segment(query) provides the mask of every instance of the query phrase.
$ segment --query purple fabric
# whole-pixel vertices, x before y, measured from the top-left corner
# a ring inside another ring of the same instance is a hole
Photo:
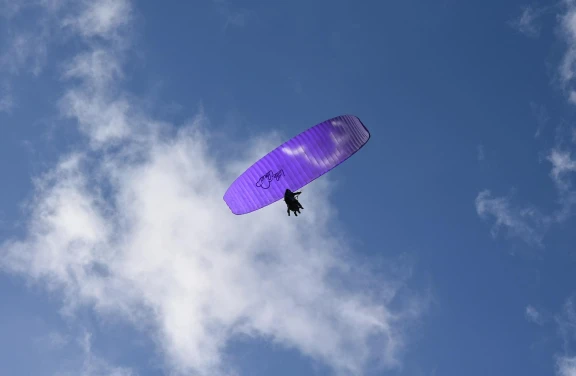
[[[323,122],[307,130],[286,142],[266,155],[249,168],[233,182],[224,195],[224,200],[235,215],[245,214],[259,209],[283,198],[286,189],[296,191],[343,162],[366,144],[370,137],[370,133],[357,117],[350,115],[344,115]]]

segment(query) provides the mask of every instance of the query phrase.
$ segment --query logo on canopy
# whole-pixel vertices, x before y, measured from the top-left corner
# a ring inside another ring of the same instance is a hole
[[[269,170],[266,174],[259,178],[260,179],[256,182],[256,186],[262,188],[262,189],[266,189],[270,188],[270,186],[273,180],[279,181],[282,176],[284,176],[284,172],[281,168],[279,171],[275,173],[271,170]]]

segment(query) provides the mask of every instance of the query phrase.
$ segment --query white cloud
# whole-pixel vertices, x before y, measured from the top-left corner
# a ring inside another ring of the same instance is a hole
[[[495,221],[491,231],[493,236],[496,237],[502,228],[506,229],[511,237],[519,237],[527,243],[533,245],[542,245],[543,231],[548,221],[547,218],[540,214],[536,209],[527,207],[523,208],[512,207],[509,198],[503,197],[493,197],[490,191],[484,190],[478,194],[475,202],[477,213],[480,217],[485,218],[493,217]]]
[[[264,336],[323,361],[344,372],[357,373],[370,355],[382,356],[387,365],[397,364],[397,353],[404,345],[403,326],[418,315],[417,300],[414,312],[393,312],[388,308],[397,288],[385,281],[374,279],[376,290],[342,290],[329,281],[336,274],[343,282],[372,277],[347,271],[349,259],[337,257],[344,250],[340,240],[325,228],[330,205],[325,199],[327,184],[318,184],[308,189],[307,194],[312,198],[301,221],[287,222],[278,207],[271,207],[249,216],[239,217],[230,214],[221,197],[231,176],[221,175],[210,157],[207,141],[192,129],[182,129],[177,138],[147,144],[147,153],[138,148],[130,151],[138,155],[139,162],[126,161],[125,154],[109,154],[101,161],[89,161],[100,165],[92,173],[83,163],[85,157],[77,155],[64,159],[57,169],[39,181],[26,240],[7,242],[2,249],[3,263],[8,270],[25,274],[51,288],[65,291],[69,312],[77,305],[92,304],[97,311],[119,313],[153,328],[173,367],[185,373],[191,370],[214,375],[220,367],[221,354],[228,340],[239,334]],[[372,347],[372,339],[378,339],[379,345]],[[103,182],[108,186],[107,193],[102,192]],[[376,300],[374,294],[383,294]]]
[[[240,335],[265,338],[322,361],[343,374],[360,374],[365,363],[375,357],[388,367],[397,366],[407,340],[405,329],[421,315],[423,302],[406,291],[403,279],[386,278],[357,267],[353,253],[334,228],[326,178],[307,187],[306,214],[289,221],[277,204],[246,216],[233,216],[221,198],[228,184],[253,160],[274,145],[267,140],[254,140],[245,148],[252,152],[222,160],[214,159],[218,146],[211,143],[205,115],[201,114],[177,130],[150,117],[120,86],[126,42],[118,31],[129,27],[133,11],[129,3],[100,0],[84,4],[77,22],[65,21],[85,41],[101,39],[76,55],[62,70],[66,91],[60,102],[63,115],[75,120],[93,148],[63,155],[57,166],[35,180],[35,193],[28,206],[29,215],[24,238],[6,240],[0,247],[0,265],[8,272],[22,274],[50,290],[63,293],[65,313],[73,316],[78,306],[89,306],[102,315],[120,315],[154,337],[171,373],[213,375],[224,374],[233,366],[222,361],[228,342]],[[390,307],[399,298],[407,304],[399,310]],[[86,368],[111,370],[106,365]]]
[[[134,130],[134,123],[144,119],[136,119],[136,115],[132,114],[132,105],[126,95],[118,91],[117,84],[124,76],[122,65],[124,60],[125,44],[114,38],[112,45],[96,46],[87,51],[80,53],[64,66],[63,78],[78,84],[68,90],[60,102],[60,107],[63,115],[77,120],[80,130],[88,135],[93,146],[97,148],[121,141]],[[106,35],[113,34],[116,29],[110,29],[110,23],[115,24],[119,27],[126,25],[119,20],[131,18],[129,5],[111,7],[105,11],[93,9],[105,8],[110,5],[108,0],[103,0],[103,6],[94,1],[91,6],[86,8],[84,12],[88,14],[102,12],[114,21],[107,21],[104,26],[98,27],[88,26],[81,24],[79,32],[86,37],[95,35],[94,27]],[[119,13],[115,15],[109,13],[114,11]],[[95,16],[80,16],[90,18]],[[141,122],[140,127],[145,126]]]
[[[132,6],[129,0],[100,0],[96,1],[82,0],[79,13],[65,18],[62,24],[66,27],[70,27],[86,38],[98,37],[102,39],[119,41],[122,36],[120,34],[124,29],[130,25],[133,15]]]
[[[88,87],[86,89],[92,91],[100,91],[105,90],[116,81],[122,78],[123,74],[118,55],[115,51],[102,48],[96,48],[92,50],[78,55],[73,59],[71,63],[66,66],[64,72],[64,77],[70,79],[78,79]]]

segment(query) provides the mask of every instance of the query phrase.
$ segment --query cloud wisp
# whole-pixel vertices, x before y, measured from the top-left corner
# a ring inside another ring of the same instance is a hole
[[[491,232],[492,236],[496,237],[502,229],[507,230],[509,237],[518,237],[530,245],[541,246],[544,234],[549,222],[547,217],[544,216],[535,209],[529,207],[523,208],[511,206],[510,197],[494,197],[490,191],[484,190],[477,195],[475,202],[476,210],[478,215],[482,218],[486,219],[493,218],[494,222]]]
[[[521,15],[512,21],[511,21],[510,25],[523,35],[534,38],[539,37],[541,32],[541,27],[538,21],[539,17],[542,15],[543,11],[542,9],[538,9],[532,6],[526,6],[522,11]]]
[[[571,376],[576,374],[576,357],[570,349],[576,336],[576,296],[573,295],[566,299],[562,312],[556,316],[556,322],[558,326],[558,331],[564,342],[564,349],[563,354],[556,356],[556,370],[558,376]]]
[[[478,162],[482,162],[486,159],[486,155],[484,146],[481,144],[480,143],[477,147],[477,158]]]
[[[245,27],[250,18],[254,17],[254,12],[246,9],[234,8],[228,0],[212,0],[221,15],[224,19],[225,22],[223,28],[224,33],[231,27]]]
[[[525,315],[527,321],[534,323],[538,325],[542,325],[544,324],[546,320],[543,314],[537,309],[533,306],[531,305],[526,306]]]
[[[574,209],[576,205],[576,189],[573,184],[576,176],[576,160],[573,156],[576,140],[572,139],[567,142],[560,140],[555,147],[550,150],[544,160],[551,165],[549,176],[556,189],[556,199],[557,209],[546,213],[530,205],[520,206],[514,206],[511,201],[511,197],[496,197],[488,190],[480,191],[475,200],[476,213],[482,218],[494,220],[491,232],[492,236],[496,237],[502,229],[506,230],[509,237],[522,239],[528,245],[542,247],[544,237],[551,226],[564,223],[572,218]]]
[[[63,366],[60,370],[56,371],[55,376],[98,376],[102,375],[111,376],[136,376],[136,373],[130,368],[113,365],[95,353],[93,349],[92,340],[92,334],[85,329],[80,336],[73,341],[60,335],[53,333],[50,339],[57,342],[50,344],[53,346],[62,347],[71,345],[80,349],[79,359],[73,363],[81,363],[77,366]]]
[[[543,213],[532,206],[514,207],[511,203],[511,197],[494,197],[489,190],[481,191],[477,196],[475,202],[477,214],[484,219],[493,218],[494,222],[491,232],[495,238],[501,229],[506,229],[510,237],[516,237],[521,239],[528,245],[543,246],[543,239],[550,226],[566,222],[572,217],[574,206],[576,206],[576,190],[573,183],[576,173],[576,161],[572,156],[572,145],[564,147],[558,146],[550,150],[545,160],[551,164],[550,177],[556,189],[558,209],[548,213]]]
[[[572,376],[576,375],[576,357],[560,357],[558,358],[557,359],[557,375],[560,376]]]

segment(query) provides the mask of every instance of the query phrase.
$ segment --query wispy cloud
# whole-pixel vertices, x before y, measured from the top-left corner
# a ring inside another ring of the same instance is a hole
[[[477,146],[477,160],[480,162],[485,160],[485,150],[483,145],[481,144]]]
[[[557,375],[560,376],[575,376],[576,374],[576,357],[558,357],[557,360]]]
[[[56,331],[53,331],[42,337],[37,338],[35,342],[44,349],[55,350],[60,349],[64,347],[69,344],[70,340],[68,336],[60,332]]]
[[[224,17],[225,23],[223,28],[225,32],[230,26],[239,27],[244,27],[250,18],[254,16],[254,12],[246,9],[234,7],[229,1],[225,0],[213,0],[213,1],[221,15]]]
[[[9,113],[11,112],[15,105],[15,104],[12,92],[10,86],[7,84],[3,84],[5,85],[0,86],[0,112]]]
[[[561,222],[569,218],[572,214],[572,209],[575,204],[576,206],[576,191],[573,187],[574,172],[576,174],[576,160],[572,159],[571,152],[557,148],[552,150],[548,157],[548,159],[552,165],[551,176],[557,189],[559,197],[559,201],[561,208],[555,215],[556,219]]]
[[[525,312],[525,316],[528,321],[536,324],[541,325],[545,322],[545,319],[541,312],[531,305],[527,305]]]
[[[19,32],[8,41],[9,45],[3,50],[5,51],[0,58],[0,65],[11,74],[15,74],[19,73],[23,70],[28,69],[35,75],[40,74],[44,66],[47,56],[47,39],[46,30],[39,33],[29,32]]]
[[[563,147],[558,146],[552,149],[545,158],[551,165],[550,176],[556,188],[558,209],[544,213],[532,206],[521,207],[512,205],[509,197],[493,197],[490,191],[486,190],[479,193],[475,201],[477,214],[484,219],[493,218],[495,222],[492,229],[492,234],[495,238],[501,229],[506,229],[510,237],[519,237],[528,244],[542,246],[542,241],[550,226],[564,222],[573,216],[573,209],[576,205],[576,190],[573,183],[576,176],[576,160],[572,158],[571,146]]]
[[[116,365],[102,357],[92,344],[92,333],[83,326],[79,326],[69,321],[69,325],[66,330],[66,333],[56,330],[35,339],[34,341],[38,350],[47,357],[53,360],[49,366],[42,369],[43,374],[50,374],[56,376],[136,376],[136,372],[132,368]]]
[[[549,220],[534,208],[530,207],[521,208],[512,206],[509,197],[493,197],[490,191],[484,190],[477,195],[475,202],[477,214],[481,217],[487,219],[491,217],[495,220],[491,233],[495,238],[501,229],[506,229],[510,237],[519,237],[527,243],[531,245],[541,246],[545,228]]]
[[[64,24],[85,46],[62,69],[64,94],[60,100],[62,114],[75,121],[90,145],[91,151],[79,145],[76,151],[62,156],[56,167],[35,179],[35,192],[29,203],[25,237],[6,240],[0,247],[0,265],[8,272],[19,274],[65,296],[64,311],[73,317],[77,307],[90,307],[100,315],[117,314],[153,336],[172,374],[219,375],[234,366],[223,362],[226,346],[235,336],[263,337],[323,362],[342,374],[360,374],[365,364],[375,358],[389,368],[398,365],[407,341],[406,329],[421,316],[425,301],[406,290],[405,277],[387,278],[360,268],[341,236],[331,231],[330,186],[325,179],[309,186],[306,193],[315,200],[308,202],[306,215],[288,223],[274,205],[244,217],[232,216],[221,197],[227,186],[248,164],[274,144],[260,139],[246,143],[249,153],[222,160],[214,158],[216,147],[211,142],[206,114],[200,112],[192,121],[177,128],[151,117],[135,98],[122,89],[123,69],[131,36],[123,34],[129,29],[134,10],[128,1],[97,0],[83,3],[64,18]],[[92,362],[86,368],[109,369]]]
[[[571,152],[569,151],[561,151],[557,149],[553,149],[550,154],[548,158],[551,163],[553,167],[551,174],[553,178],[559,189],[564,190],[570,189],[572,185],[571,182],[566,179],[566,175],[572,172],[576,172],[576,160],[572,159]]]
[[[544,130],[549,120],[550,120],[546,109],[543,105],[539,105],[533,102],[530,105],[533,115],[536,119],[537,124],[537,128],[534,137],[539,138]]]
[[[31,74],[36,77],[43,73],[49,57],[49,50],[51,46],[58,38],[60,27],[59,13],[63,6],[69,0],[40,0],[36,1],[22,0],[0,0],[0,16],[2,20],[2,32],[0,36],[0,74],[3,84],[3,89],[0,95],[0,112],[11,112],[19,102],[10,88],[14,79],[25,74]],[[27,9],[41,9],[41,14],[32,22],[23,15]]]
[[[49,48],[59,31],[59,12],[67,0],[45,0],[35,1],[17,0],[11,1],[5,0],[0,3],[0,14],[3,18],[4,24],[4,32],[2,36],[2,52],[0,56],[0,70],[13,75],[20,74],[24,72],[39,75],[45,67],[48,56]],[[28,18],[23,16],[24,11],[32,8],[38,8],[42,10],[41,16],[37,17],[34,22],[28,22]]]
[[[543,11],[532,6],[526,6],[523,10],[520,16],[515,19],[510,23],[512,27],[524,35],[535,38],[539,36],[541,31],[541,27],[538,20],[541,15]]]
[[[93,353],[91,339],[92,335],[88,332],[85,332],[80,343],[83,351],[84,359],[81,374],[83,376],[105,375],[116,376],[134,376],[134,372],[130,368],[115,366]]]
[[[574,143],[576,143],[575,131],[572,129],[571,140],[565,141],[565,135],[557,140],[557,145],[550,152],[547,159],[552,165],[552,170],[550,175],[553,180],[558,192],[561,208],[555,215],[556,220],[561,222],[571,217],[573,208],[576,204],[576,189],[574,189],[573,181],[576,173],[576,161],[572,156],[574,149]],[[560,79],[562,86],[568,93],[568,99],[572,104],[576,104],[576,92],[574,89],[574,81],[576,69],[576,0],[564,0],[565,12],[560,18],[561,35],[566,45],[566,51],[559,68]]]
[[[76,343],[81,349],[81,365],[72,369],[64,369],[56,372],[55,376],[98,376],[102,375],[111,376],[136,376],[136,373],[130,368],[113,365],[93,352],[92,346],[92,335],[90,332],[84,331],[80,337],[76,339]],[[67,339],[61,338],[61,340],[69,340]]]
[[[105,39],[109,41],[123,42],[126,37],[126,29],[131,23],[133,15],[131,2],[127,0],[102,0],[94,1],[82,0],[76,13],[64,18],[61,26],[71,28],[85,38],[92,38],[96,37]]]
[[[561,314],[557,315],[556,320],[559,326],[560,332],[563,338],[567,341],[571,340],[576,334],[576,294],[568,297],[564,303]]]
[[[561,314],[557,315],[556,320],[559,330],[559,332],[564,341],[564,354],[556,356],[557,374],[559,376],[572,376],[576,374],[576,356],[570,355],[570,345],[574,338],[576,338],[576,296],[574,295],[566,299]]]
[[[573,88],[576,65],[576,2],[573,0],[565,0],[563,3],[567,9],[560,19],[560,25],[563,39],[566,45],[566,51],[559,68],[560,81],[565,90],[568,92],[568,98],[572,103],[576,103],[576,99]]]

